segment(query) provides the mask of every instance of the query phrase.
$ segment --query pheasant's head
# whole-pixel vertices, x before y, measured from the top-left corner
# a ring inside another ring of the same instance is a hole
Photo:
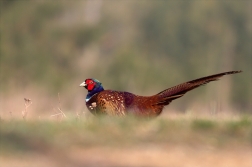
[[[87,92],[96,91],[100,91],[104,90],[100,81],[97,81],[99,80],[88,78],[90,79],[86,79],[82,84],[81,82],[80,86],[84,87],[89,91]]]
[[[101,82],[97,81],[99,80],[88,78],[90,79],[86,79],[83,83],[80,84],[81,87],[85,87],[88,91],[88,93],[86,97],[86,102],[90,100],[93,95],[104,90],[104,88],[102,86]]]

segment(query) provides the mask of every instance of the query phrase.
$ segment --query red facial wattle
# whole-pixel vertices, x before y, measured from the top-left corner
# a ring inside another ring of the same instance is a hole
[[[95,86],[95,84],[93,82],[92,84],[88,84],[87,86],[87,90],[90,91],[92,91]]]
[[[85,87],[88,91],[92,91],[94,88],[96,84],[92,79],[86,79],[85,82],[86,86]]]

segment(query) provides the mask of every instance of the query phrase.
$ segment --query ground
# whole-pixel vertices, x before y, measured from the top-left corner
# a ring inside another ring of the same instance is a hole
[[[122,118],[96,117],[82,118],[65,118],[61,120],[20,120],[16,119],[10,120],[1,119],[0,136],[1,151],[0,152],[0,160],[1,166],[9,167],[20,166],[18,167],[34,166],[38,167],[47,166],[105,166],[124,166],[169,167],[191,166],[208,167],[216,166],[223,167],[252,167],[252,119],[248,116],[243,116],[223,118],[208,117],[200,118],[192,116],[188,116],[168,117],[170,116],[152,119]]]

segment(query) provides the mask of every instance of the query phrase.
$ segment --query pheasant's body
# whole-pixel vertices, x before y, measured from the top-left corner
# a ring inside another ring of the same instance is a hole
[[[135,95],[131,93],[127,92],[114,91],[110,90],[105,90],[98,93],[97,93],[91,98],[86,103],[87,108],[94,114],[102,113],[110,115],[125,115],[130,113],[138,115],[144,115],[149,116],[156,115],[160,114],[163,108],[163,105],[155,105],[155,104],[157,100],[157,96],[152,96],[148,97]]]
[[[181,84],[167,89],[155,95],[151,96],[139,96],[128,92],[124,92],[109,90],[104,90],[101,84],[98,80],[92,79],[87,79],[79,86],[83,86],[87,88],[89,93],[86,98],[86,105],[90,112],[97,114],[101,113],[111,115],[116,115],[120,116],[124,115],[131,114],[142,116],[155,116],[159,115],[162,111],[165,105],[167,105],[173,100],[183,96],[186,92],[205,84],[209,83],[209,82],[217,80],[224,75],[233,74],[241,72],[242,71],[230,71],[232,72],[227,72],[213,75],[201,78],[187,82]]]

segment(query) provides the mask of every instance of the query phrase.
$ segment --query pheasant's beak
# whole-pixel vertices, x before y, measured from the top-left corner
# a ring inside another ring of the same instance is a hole
[[[86,87],[88,85],[84,82],[79,85],[81,87]]]

